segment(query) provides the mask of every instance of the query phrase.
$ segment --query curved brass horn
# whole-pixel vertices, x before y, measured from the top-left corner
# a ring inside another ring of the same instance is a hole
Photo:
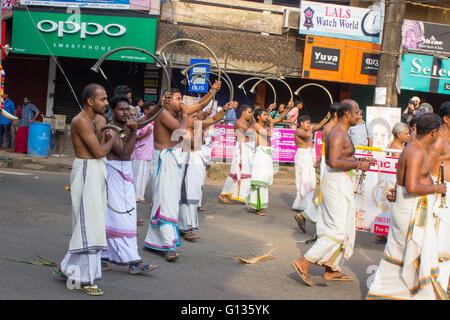
[[[321,88],[327,93],[329,97],[331,102],[330,104],[333,104],[333,100],[331,95],[329,91],[322,85],[315,83],[309,83],[300,87],[295,91],[295,95],[299,95],[300,91],[309,86],[317,86]]]
[[[253,86],[250,91],[251,92],[253,93],[257,85],[263,81],[264,80],[268,80],[270,79],[279,81],[285,84],[290,92],[291,100],[293,100],[293,94],[292,90],[288,84],[283,80],[279,78],[275,77],[267,77],[262,80],[257,81]]]
[[[264,78],[258,77],[252,77],[245,80],[240,84],[237,87],[243,90],[244,90],[244,94],[245,93],[244,84],[249,81],[251,80],[255,80],[256,79],[261,80],[267,83],[272,89],[274,95],[274,99],[273,104],[276,104],[277,98],[276,91],[274,87],[269,81]],[[253,90],[252,93],[254,92]]]
[[[147,51],[147,50],[135,47],[120,47],[107,52],[101,57],[94,65],[91,69],[92,71],[96,72],[100,71],[104,78],[107,79],[100,67],[102,63],[106,60],[106,58],[115,53],[119,51],[126,50],[133,50],[141,52],[146,54],[156,60],[158,64],[162,67],[166,77],[168,91],[171,89],[171,79],[166,67],[157,56]],[[141,122],[139,122],[139,126],[142,127],[146,126],[149,123],[156,119],[165,107],[164,103],[162,103],[157,113],[150,118]]]
[[[107,129],[111,129],[117,131],[118,133],[120,138],[124,138],[126,135],[126,134],[125,130],[117,126],[109,124],[102,128],[101,131],[103,131]]]
[[[9,119],[14,120],[18,120],[18,118],[16,116],[12,115],[5,110],[4,109],[0,109],[0,114],[6,118]]]

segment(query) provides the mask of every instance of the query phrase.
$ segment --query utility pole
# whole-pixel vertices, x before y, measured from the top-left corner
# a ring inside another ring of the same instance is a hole
[[[385,12],[381,51],[378,72],[374,102],[374,106],[387,107],[397,107],[398,101],[396,85],[397,78],[398,66],[401,56],[402,31],[402,27],[405,14],[406,5],[405,0],[396,0],[394,1],[385,1]]]

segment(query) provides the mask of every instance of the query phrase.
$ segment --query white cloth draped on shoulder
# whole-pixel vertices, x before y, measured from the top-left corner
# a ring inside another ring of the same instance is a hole
[[[137,239],[137,215],[135,197],[135,193],[133,183],[133,174],[131,161],[126,161],[108,160],[107,164],[108,182],[108,193],[107,208],[105,222],[108,247],[102,254],[102,259],[121,265],[135,264],[143,261],[138,253]]]
[[[181,192],[180,213],[178,226],[180,231],[186,232],[196,230],[198,230],[198,212],[197,208],[202,196],[203,187],[205,178],[206,169],[204,156],[202,150],[186,152],[186,160],[183,172],[183,179],[181,187]]]
[[[155,165],[152,169],[152,177],[153,204],[148,231],[143,245],[151,249],[164,251],[175,250],[180,245],[180,241],[178,229],[179,209],[179,205],[181,194],[182,170],[183,155],[180,147],[161,150],[156,148],[152,161]]]
[[[72,206],[72,225],[73,231],[69,246],[69,250],[60,264],[60,270],[66,277],[70,277],[81,283],[81,285],[92,285],[95,280],[101,279],[101,251],[107,248],[105,228],[106,197],[106,159],[85,159],[75,158],[73,164],[70,178],[70,182]]]
[[[311,148],[297,148],[295,156],[295,167],[296,197],[292,206],[292,209],[300,211],[304,217],[312,223],[316,223],[317,219],[317,208],[313,200],[314,193],[316,186],[316,171],[314,167],[316,160],[315,149]]]
[[[227,178],[221,193],[223,195],[228,195],[232,200],[236,200],[241,202],[245,202],[245,196],[249,193],[252,168],[253,157],[255,149],[253,140],[246,142],[241,142],[237,141],[234,147],[232,161],[230,169],[230,173]]]
[[[268,207],[269,188],[273,182],[272,147],[258,146],[254,152],[251,177],[250,182],[250,192],[245,198],[247,207],[258,211]]]
[[[392,217],[386,246],[366,299],[416,299],[421,300],[448,299],[446,292],[438,278],[440,269],[438,258],[436,220],[433,214],[436,195],[419,196],[408,194],[405,187],[397,185],[396,200],[392,208]]]
[[[319,206],[316,227],[316,231],[318,238],[314,245],[303,257],[314,263],[330,267],[332,270],[340,272],[344,261],[343,258],[348,259],[352,256],[356,234],[353,189],[353,178],[351,172],[337,171],[327,166],[324,168],[323,179],[321,182],[321,202]]]
[[[446,181],[447,190],[447,194],[445,203],[442,208],[440,208],[441,200],[441,196],[439,195],[436,201],[434,211],[438,218],[438,253],[441,260],[450,260],[450,203],[449,199],[450,191],[450,183]]]

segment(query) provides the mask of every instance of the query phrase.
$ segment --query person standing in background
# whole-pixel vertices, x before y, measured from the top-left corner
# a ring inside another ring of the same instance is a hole
[[[19,126],[16,137],[14,152],[19,153],[27,153],[28,139],[29,124],[35,121],[39,115],[39,110],[35,105],[30,102],[31,100],[29,96],[25,96],[23,100],[23,104],[21,108],[21,116]]]
[[[4,116],[0,116],[0,147],[2,146],[3,142],[3,137],[5,134],[7,141],[7,151],[10,152],[12,147],[11,140],[11,127],[12,121]],[[8,93],[4,93],[4,103],[3,107],[5,111],[6,111],[12,115],[15,113],[15,106],[13,102],[9,99],[9,95]]]
[[[355,126],[349,128],[348,133],[354,146],[366,146],[373,147],[373,139],[374,135],[371,127],[366,124],[364,120],[364,111],[360,109],[360,112],[357,123]],[[361,149],[359,152],[362,153]]]

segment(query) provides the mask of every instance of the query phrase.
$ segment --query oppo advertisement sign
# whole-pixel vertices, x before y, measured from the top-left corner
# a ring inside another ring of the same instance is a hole
[[[142,48],[152,53],[155,51],[155,40],[157,20],[152,18],[142,18],[115,16],[103,16],[82,14],[78,15],[42,12],[30,12],[31,16],[25,11],[14,11],[13,16],[12,45],[14,53],[45,55],[98,59],[109,51],[119,47],[128,46]],[[135,62],[152,63],[152,58],[137,51],[120,51],[109,57],[110,60],[131,61]]]

